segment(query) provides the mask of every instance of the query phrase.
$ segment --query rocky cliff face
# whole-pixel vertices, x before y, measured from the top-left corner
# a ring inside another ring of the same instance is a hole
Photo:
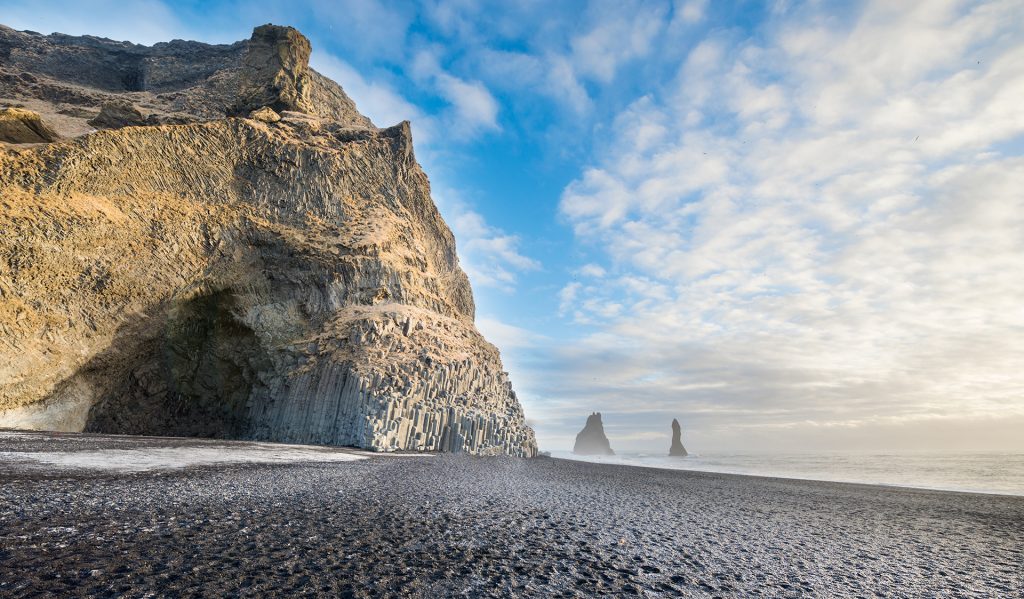
[[[614,455],[614,451],[610,448],[610,443],[604,432],[603,425],[600,413],[594,412],[588,418],[584,428],[577,436],[574,446],[573,453],[581,455]]]
[[[471,288],[457,261],[453,237],[431,201],[428,180],[415,160],[408,122],[380,130],[358,112],[340,87],[308,68],[309,42],[291,27],[257,27],[251,40],[224,47],[178,41],[146,47],[86,37],[43,36],[0,28],[0,105],[39,115],[52,137],[0,145],[0,426],[145,434],[196,435],[359,446],[381,450],[433,450],[535,456],[536,444],[495,349],[476,332]]]

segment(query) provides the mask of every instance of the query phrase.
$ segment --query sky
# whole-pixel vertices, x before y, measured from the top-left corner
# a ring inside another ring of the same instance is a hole
[[[456,236],[461,262],[475,289],[478,328],[498,347],[543,450],[568,450],[590,411],[600,411],[612,446],[619,451],[668,451],[671,418],[679,418],[690,452],[857,451],[1024,451],[1024,3],[1019,0],[890,2],[700,1],[521,2],[332,0],[108,1],[0,0],[0,22],[17,29],[96,35],[147,44],[178,38],[225,44],[249,37],[252,27],[269,22],[298,27],[313,43],[312,67],[337,81],[379,127],[410,119],[418,158],[431,179],[434,198]]]

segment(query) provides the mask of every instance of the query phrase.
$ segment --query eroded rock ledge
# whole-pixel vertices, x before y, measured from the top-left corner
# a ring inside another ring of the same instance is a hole
[[[0,96],[37,112],[65,138],[51,143],[0,144],[0,365],[0,427],[222,437],[359,446],[379,450],[434,450],[535,456],[537,447],[496,349],[476,332],[471,288],[458,264],[453,237],[431,201],[428,179],[415,160],[409,123],[380,130],[358,113],[341,88],[308,68],[309,42],[294,29],[264,26],[248,41],[224,47],[177,41],[148,48],[93,38],[42,36],[0,28]],[[136,108],[144,122],[119,126],[117,112],[109,106]],[[93,131],[88,122],[110,123],[107,130]]]

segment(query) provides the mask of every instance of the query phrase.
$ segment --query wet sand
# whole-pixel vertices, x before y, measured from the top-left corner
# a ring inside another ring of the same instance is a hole
[[[245,596],[288,595],[360,597],[397,596],[622,596],[1010,597],[1024,594],[1024,498],[650,469],[549,459],[471,458],[463,456],[389,457],[334,461],[245,462],[128,470],[53,464],[23,457],[31,453],[66,451],[211,449],[226,443],[194,440],[0,433],[0,596]]]

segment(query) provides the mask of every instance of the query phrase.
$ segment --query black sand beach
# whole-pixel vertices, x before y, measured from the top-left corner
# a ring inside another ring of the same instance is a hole
[[[0,434],[0,596],[382,596],[593,596],[597,595],[827,597],[1020,597],[1024,590],[1024,498],[658,470],[547,459],[473,458],[459,456],[379,457],[345,463],[235,464],[133,473],[36,465],[18,458],[17,453],[115,448],[217,447],[221,442],[78,436],[15,435]]]

